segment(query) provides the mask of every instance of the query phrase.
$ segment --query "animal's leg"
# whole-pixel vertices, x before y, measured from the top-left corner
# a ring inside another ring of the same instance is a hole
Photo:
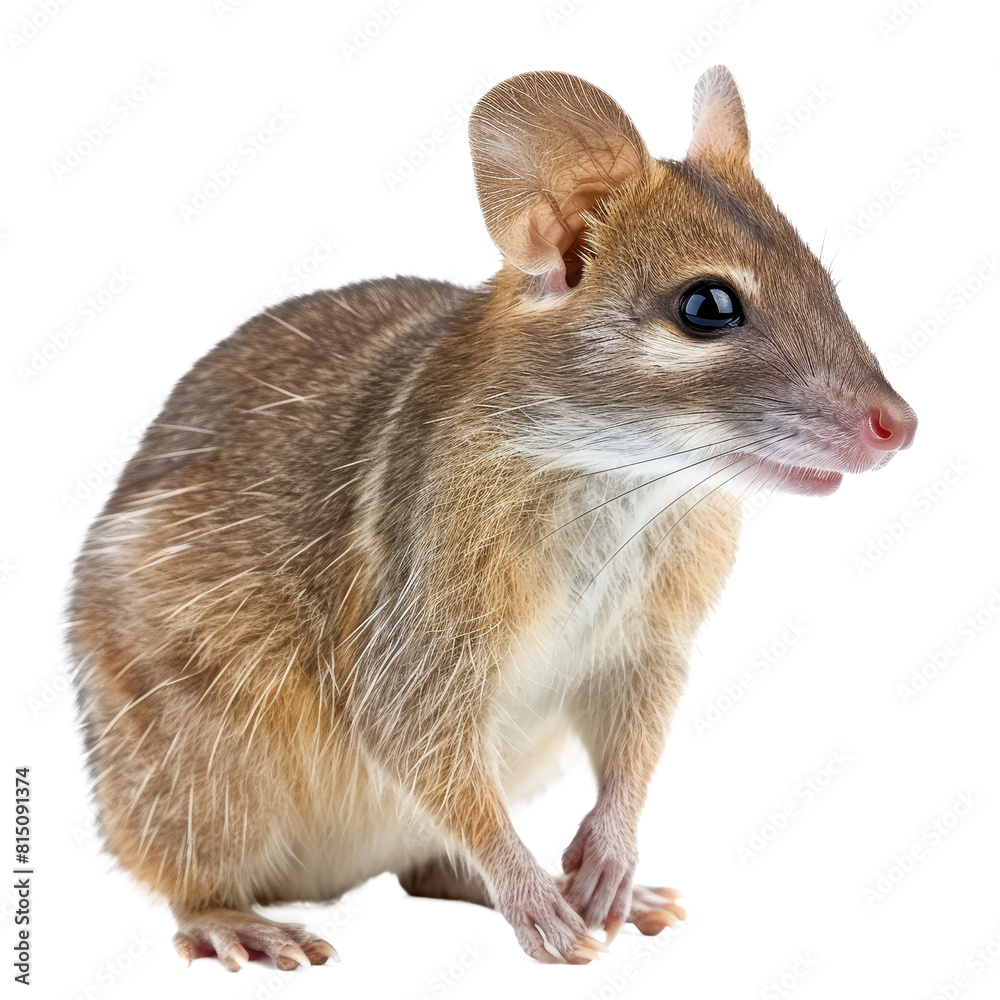
[[[444,854],[416,864],[397,875],[400,883],[406,892],[413,896],[465,901],[489,907],[493,905],[488,896],[485,884],[480,876],[461,863],[457,864]]]
[[[447,855],[440,855],[425,862],[414,865],[397,875],[402,887],[412,896],[463,901],[492,908],[483,879],[463,865],[454,863]],[[657,935],[667,926],[675,926],[685,918],[685,911],[675,902],[681,895],[676,889],[635,885],[632,890],[632,898],[627,920],[645,935]],[[570,880],[568,875],[560,875],[555,879],[562,890]]]
[[[596,804],[584,818],[561,860],[567,877],[563,885],[564,895],[590,927],[603,926],[610,941],[629,917],[633,902],[633,877],[638,856],[637,828],[648,785],[664,743],[667,721],[680,689],[678,674],[683,675],[683,663],[676,664],[677,674],[645,665],[624,664],[619,668],[605,671],[600,682],[607,689],[583,691],[574,699],[573,709],[582,739],[590,754],[600,784]]]

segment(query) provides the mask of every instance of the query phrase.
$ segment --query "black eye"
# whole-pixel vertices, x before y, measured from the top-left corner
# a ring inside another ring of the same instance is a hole
[[[717,281],[702,282],[688,290],[680,300],[680,314],[683,321],[690,330],[704,337],[716,337],[724,335],[729,329],[745,323],[741,304],[733,291]]]

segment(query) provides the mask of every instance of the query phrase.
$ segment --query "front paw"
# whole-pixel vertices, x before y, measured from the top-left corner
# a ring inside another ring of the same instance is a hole
[[[571,964],[585,964],[597,958],[605,948],[604,944],[591,936],[581,918],[566,901],[551,876],[538,869],[518,887],[508,886],[496,901],[497,907],[512,926],[522,947],[528,955],[542,962],[557,962],[561,960]]]
[[[588,927],[604,927],[608,941],[612,940],[629,915],[633,896],[633,880],[637,856],[634,838],[614,831],[595,810],[585,818],[572,842],[563,854],[563,869],[566,874],[562,884],[563,896],[580,915]]]

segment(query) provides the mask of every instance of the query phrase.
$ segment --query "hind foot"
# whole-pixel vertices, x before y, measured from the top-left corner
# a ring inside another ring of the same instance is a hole
[[[657,935],[667,926],[675,926],[686,917],[684,909],[675,902],[683,895],[676,889],[661,887],[655,888],[635,884],[632,888],[632,898],[626,922],[635,925],[642,934],[649,936]],[[570,876],[560,875],[555,878],[561,891],[565,892],[570,883]],[[615,933],[610,933],[609,939],[613,937]]]
[[[642,934],[650,936],[657,935],[667,926],[674,927],[687,916],[684,909],[675,902],[681,895],[677,890],[663,887],[654,888],[638,885],[633,887],[632,901],[628,919]]]
[[[289,971],[299,967],[325,964],[329,959],[340,960],[336,950],[328,942],[306,931],[302,925],[274,922],[253,912],[224,908],[200,911],[174,911],[178,921],[178,931],[174,937],[174,944],[179,956],[189,965],[195,958],[215,955],[229,971],[236,972],[249,963],[250,951],[262,953],[271,958],[279,969]]]

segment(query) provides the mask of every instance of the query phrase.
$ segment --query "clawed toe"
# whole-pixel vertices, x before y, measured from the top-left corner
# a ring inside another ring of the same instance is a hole
[[[667,927],[674,927],[686,918],[685,910],[674,902],[682,895],[678,890],[664,887],[653,888],[642,886],[634,886],[632,905],[628,920],[644,935],[653,936],[658,934]]]
[[[249,963],[252,952],[266,955],[283,971],[324,964],[329,960],[340,961],[336,950],[326,941],[306,932],[302,925],[277,923],[252,912],[219,908],[198,913],[179,914],[179,929],[174,938],[175,947],[182,962],[189,965],[194,959],[215,955],[228,971],[238,971]]]

